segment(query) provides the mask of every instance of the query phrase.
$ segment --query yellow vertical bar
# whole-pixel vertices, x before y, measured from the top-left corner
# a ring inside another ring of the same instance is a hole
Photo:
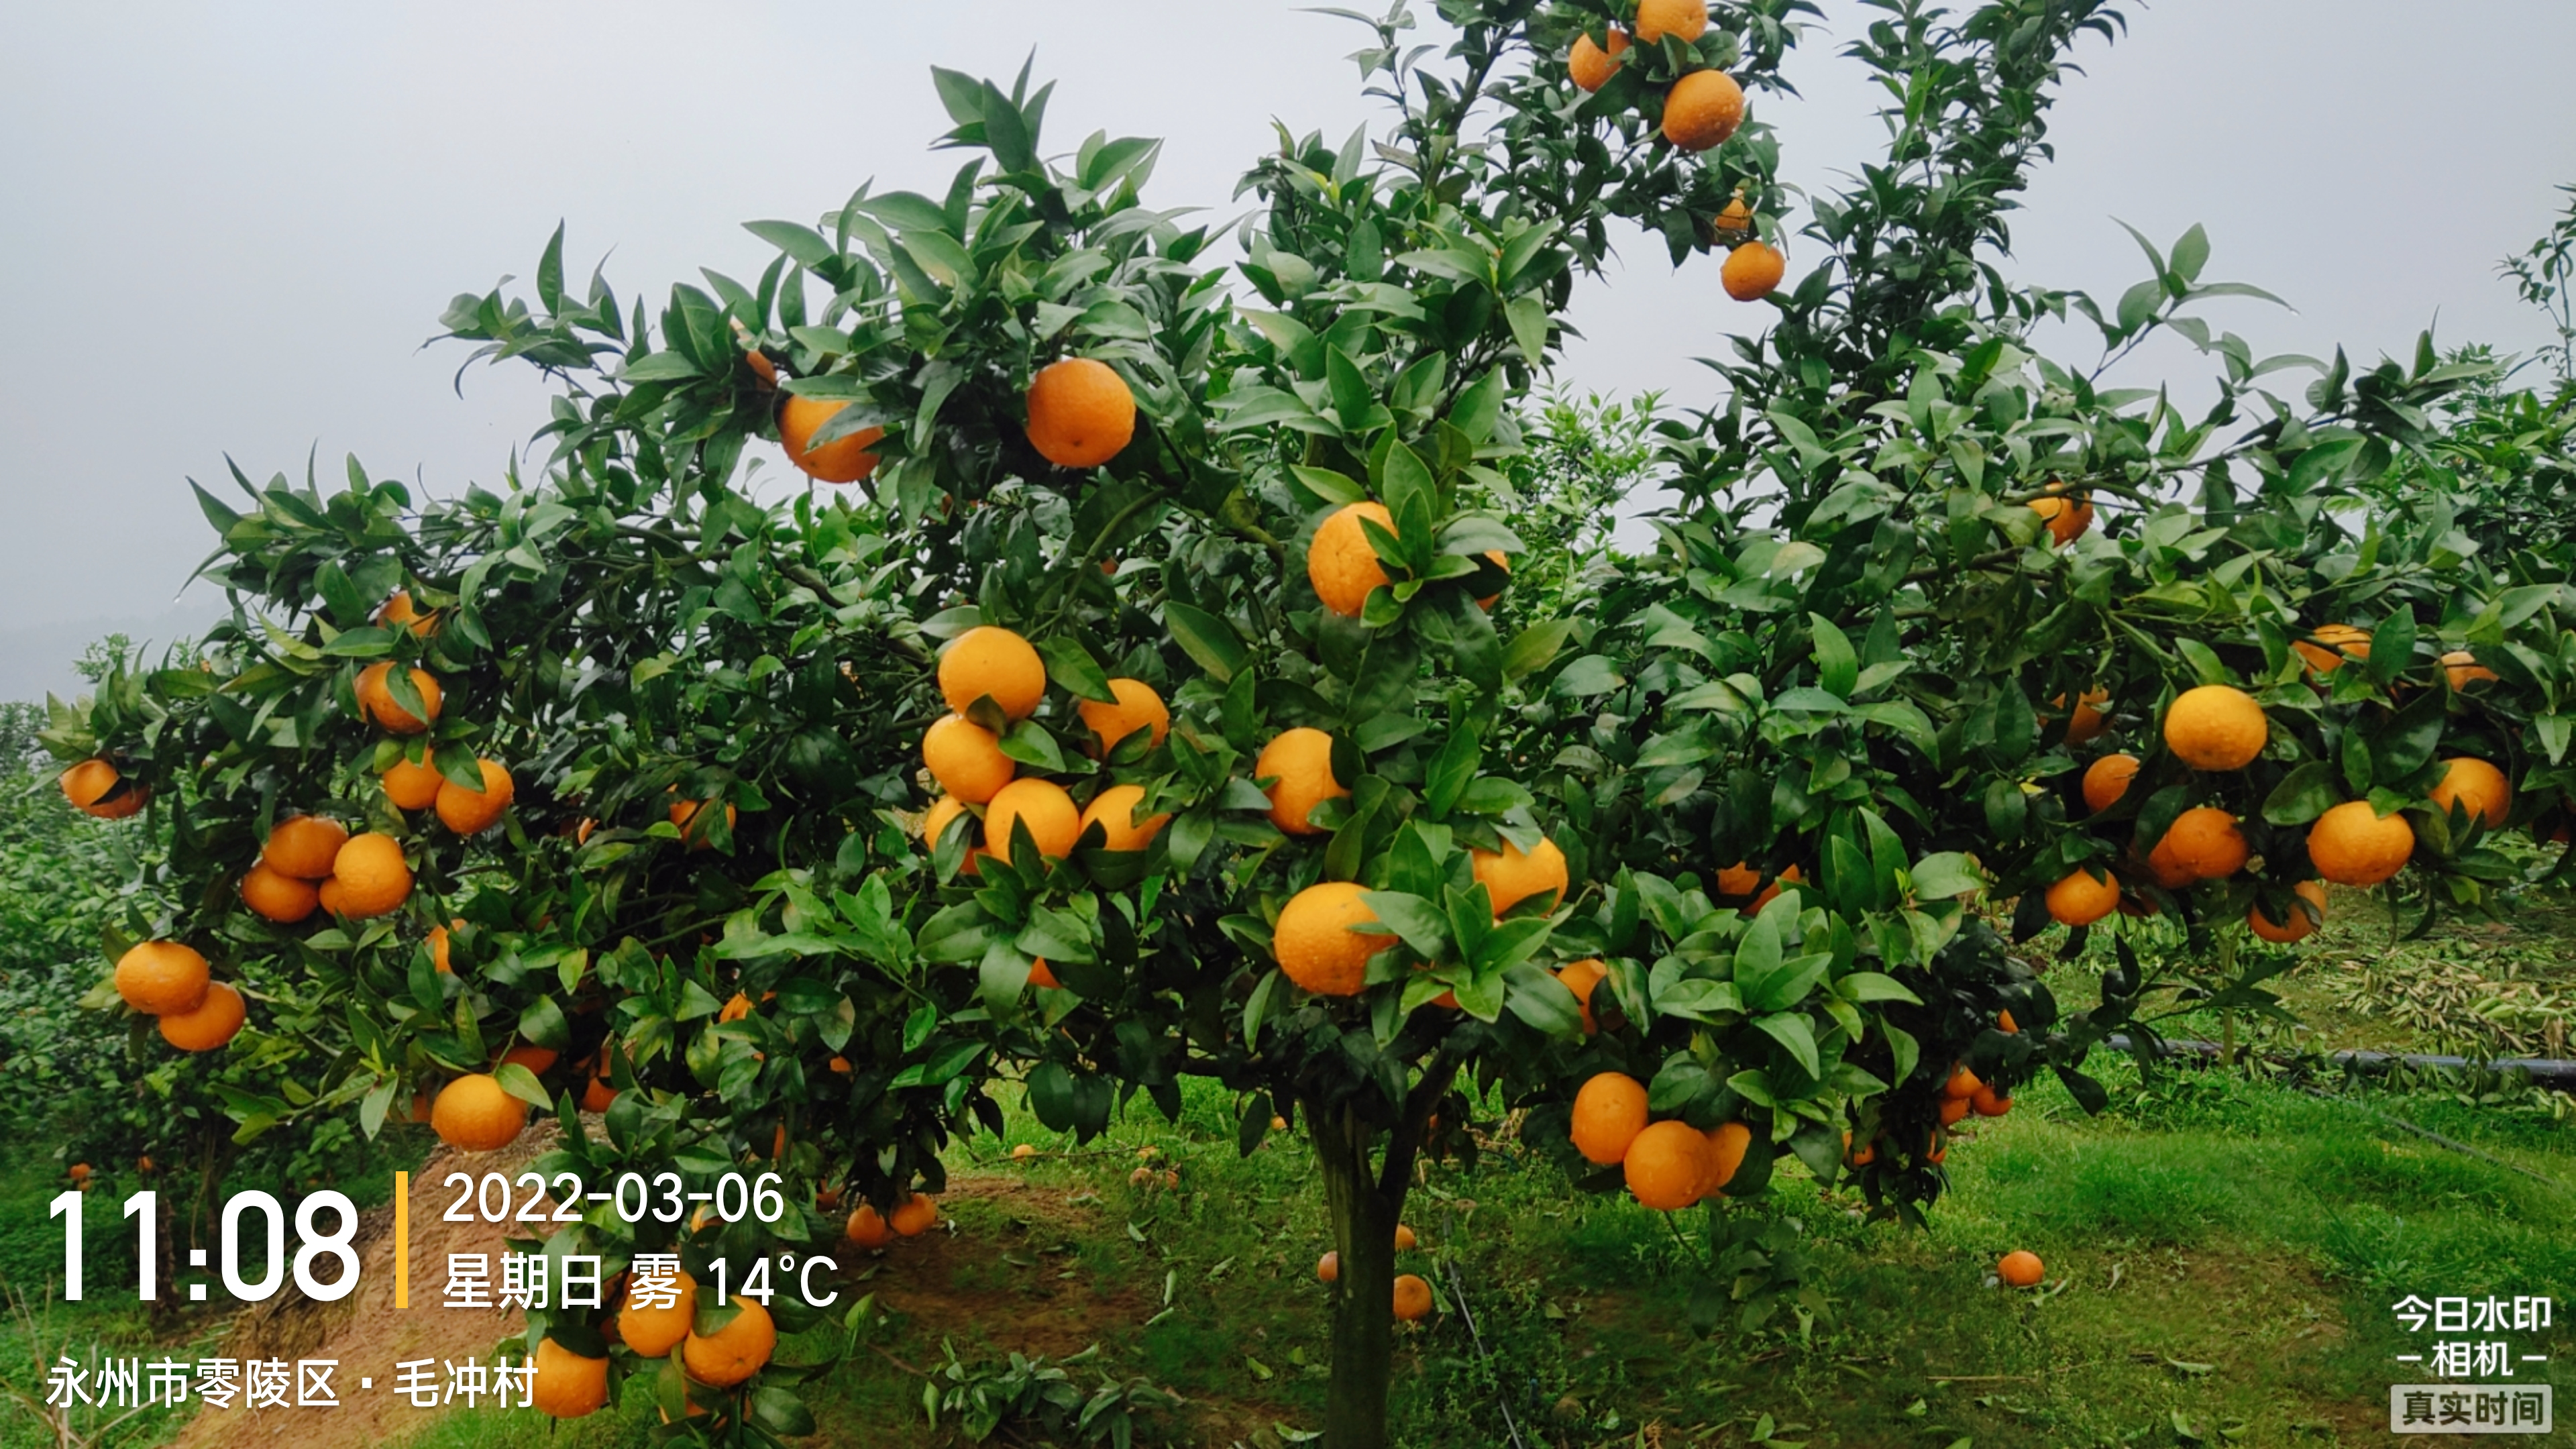
[[[394,1308],[407,1309],[409,1305],[409,1173],[398,1170],[394,1175]]]

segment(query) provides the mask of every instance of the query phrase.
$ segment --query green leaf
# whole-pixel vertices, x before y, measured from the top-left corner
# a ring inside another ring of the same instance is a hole
[[[1427,960],[1438,960],[1448,949],[1450,942],[1450,922],[1439,906],[1423,897],[1404,892],[1372,891],[1364,894],[1362,900],[1382,924],[1399,937],[1413,951]]]
[[[1247,662],[1247,653],[1231,627],[1223,619],[1190,605],[1168,600],[1164,604],[1165,622],[1176,643],[1218,683],[1230,683]]]
[[[1549,334],[1549,318],[1544,302],[1535,294],[1524,294],[1510,300],[1505,307],[1506,318],[1515,341],[1527,362],[1534,368],[1543,366],[1547,339]]]
[[[1811,1079],[1821,1079],[1823,1074],[1811,1023],[1805,1015],[1794,1012],[1780,1012],[1756,1018],[1753,1024],[1785,1048]]]
[[[1831,620],[1820,614],[1810,613],[1811,628],[1820,685],[1825,691],[1839,698],[1848,699],[1853,693],[1858,677],[1858,655],[1847,634]]]
[[[1577,630],[1576,624],[1566,620],[1549,620],[1531,626],[1513,639],[1503,654],[1503,671],[1507,679],[1518,680],[1549,665]]]
[[[2333,764],[2325,761],[2307,761],[2291,770],[2268,795],[2261,808],[2262,817],[2272,825],[2284,827],[2307,824],[2341,801],[2339,773]]]
[[[1045,660],[1049,677],[1060,687],[1081,698],[1104,703],[1116,703],[1116,697],[1105,672],[1079,638],[1060,633],[1050,635],[1038,641],[1037,648]]]
[[[1915,863],[1910,872],[1915,893],[1919,899],[1950,899],[1984,888],[1988,881],[1964,853],[1944,852],[1926,857]]]

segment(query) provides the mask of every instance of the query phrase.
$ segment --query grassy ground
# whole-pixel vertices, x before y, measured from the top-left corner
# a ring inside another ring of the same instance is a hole
[[[1531,1445],[1757,1445],[1892,1446],[2379,1443],[2386,1384],[2421,1377],[2393,1360],[2410,1342],[2386,1309],[2405,1294],[2548,1294],[2563,1325],[2576,1291],[2576,1188],[2568,1129],[2533,1114],[2470,1110],[2433,1095],[2326,1101],[2284,1087],[2199,1075],[2148,1086],[2117,1072],[2114,1110],[2089,1120],[2051,1087],[2026,1090],[2016,1111],[1952,1153],[1952,1191],[1923,1232],[1861,1220],[1851,1199],[1790,1183],[1777,1206],[1799,1220],[1830,1313],[1802,1335],[1794,1319],[1699,1339],[1683,1325],[1706,1255],[1700,1213],[1669,1220],[1617,1199],[1568,1196],[1553,1170],[1504,1148],[1472,1171],[1434,1169],[1408,1213],[1424,1242],[1404,1266],[1446,1285],[1453,1264],[1482,1330],[1481,1354],[1454,1305],[1405,1338],[1397,1375],[1398,1441],[1424,1449],[1507,1444],[1506,1411]],[[1313,1263],[1325,1240],[1310,1166],[1290,1141],[1238,1160],[1222,1100],[1200,1095],[1179,1127],[1141,1122],[1085,1152],[1014,1120],[1045,1155],[1020,1164],[986,1141],[963,1162],[952,1236],[906,1244],[865,1270],[881,1315],[850,1362],[813,1389],[822,1445],[950,1444],[924,1420],[921,1371],[1033,1352],[1058,1359],[1097,1342],[1104,1369],[1147,1376],[1190,1399],[1146,1443],[1275,1445],[1315,1418],[1328,1351]],[[639,1382],[616,1409],[569,1426],[486,1412],[431,1421],[419,1445],[642,1446],[656,1417]],[[2043,1255],[2050,1279],[2037,1293],[2010,1294],[1987,1283],[1996,1256],[2018,1246]],[[2374,1116],[2386,1112],[2468,1142],[2502,1163],[2443,1150]],[[1181,1175],[1178,1190],[1128,1184],[1145,1148]],[[2554,1340],[2518,1346],[2564,1360],[2576,1338],[2562,1326]],[[139,1321],[86,1318],[88,1333],[137,1335]],[[821,1334],[782,1349],[783,1359],[829,1352]],[[2546,1367],[2563,1396],[2576,1376],[2562,1361]]]
[[[1401,1338],[1395,1401],[1398,1442],[1424,1449],[1581,1445],[2031,1446],[2381,1443],[2386,1384],[2432,1377],[2394,1358],[2424,1348],[2387,1310],[2405,1295],[2544,1295],[2557,1301],[2557,1336],[2515,1346],[2553,1356],[2521,1376],[2571,1387],[2576,1287],[2576,1121],[2532,1093],[2481,1104],[2425,1088],[2322,1097],[2295,1084],[2192,1071],[2147,1081],[2110,1062],[2111,1111],[2090,1119],[2048,1083],[1950,1154],[1951,1189],[1923,1231],[1865,1219],[1851,1194],[1820,1193],[1792,1167],[1771,1206],[1729,1211],[1793,1217],[1826,1314],[1696,1336],[1689,1305],[1710,1276],[1707,1214],[1653,1215],[1621,1199],[1571,1196],[1555,1170],[1500,1142],[1475,1169],[1431,1168],[1407,1213],[1423,1240],[1401,1266],[1440,1285],[1444,1311]],[[1145,1444],[1282,1446],[1317,1418],[1328,1348],[1314,1260],[1327,1244],[1319,1192],[1301,1143],[1276,1137],[1248,1160],[1236,1156],[1230,1102],[1196,1092],[1180,1125],[1147,1114],[1081,1150],[1014,1113],[1010,1140],[960,1145],[949,1230],[864,1263],[847,1292],[873,1294],[874,1313],[851,1359],[809,1388],[823,1445],[959,1444],[953,1415],[931,1427],[922,1398],[953,1360],[977,1375],[1021,1353],[1059,1362],[1097,1344],[1098,1358],[1068,1370],[1079,1387],[1137,1374],[1186,1396],[1185,1408],[1149,1418]],[[2274,981],[2304,1029],[2243,1027],[2261,1045],[2458,1051],[2479,1030],[2430,985],[2460,978],[2527,987],[2544,1004],[2576,994],[2576,909],[2530,900],[2509,924],[2448,922],[2421,942],[2396,942],[2376,901],[2342,891],[2300,970]],[[38,1360],[94,1343],[194,1357],[214,1320],[157,1324],[108,1300],[0,1326],[0,1382],[24,1389]],[[488,1412],[423,1417],[420,1446],[640,1447],[657,1421],[644,1383],[609,1411],[570,1425]],[[59,1162],[0,1156],[0,1280],[25,1293],[59,1270]],[[2012,1247],[2041,1254],[2049,1280],[2033,1294],[1993,1287],[1992,1263]],[[168,1415],[143,1415],[103,1442],[148,1446],[175,1428]],[[54,1442],[0,1401],[0,1449]],[[2094,998],[2088,962],[2049,975],[2070,1007]],[[92,1281],[116,1279],[117,1233],[93,1231]],[[840,1344],[820,1332],[784,1347],[782,1359],[820,1359]],[[2165,1023],[2175,1035],[2217,1036],[2204,1012]],[[2447,1150],[2390,1119],[2453,1137],[2483,1156]],[[342,1186],[382,1197],[382,1162]],[[1130,1184],[1143,1161],[1180,1181]],[[2548,1030],[2547,1011],[2514,1017],[2515,1030]]]

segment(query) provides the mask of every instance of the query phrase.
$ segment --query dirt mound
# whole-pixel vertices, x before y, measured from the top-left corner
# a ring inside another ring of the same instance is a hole
[[[435,1421],[438,1411],[417,1408],[392,1389],[398,1361],[428,1359],[439,1362],[488,1359],[496,1343],[524,1328],[520,1312],[446,1309],[439,1299],[449,1253],[490,1255],[497,1289],[498,1259],[510,1230],[504,1225],[443,1219],[456,1190],[440,1181],[452,1171],[511,1173],[550,1148],[556,1135],[552,1124],[539,1122],[508,1149],[492,1154],[462,1154],[441,1146],[411,1179],[409,1194],[411,1308],[394,1310],[393,1205],[363,1213],[358,1237],[363,1279],[356,1293],[331,1304],[305,1298],[289,1277],[279,1295],[235,1318],[218,1354],[237,1359],[335,1359],[339,1408],[247,1409],[238,1397],[230,1409],[202,1408],[173,1443],[181,1449],[214,1449],[251,1442],[294,1449],[344,1449],[395,1442]]]

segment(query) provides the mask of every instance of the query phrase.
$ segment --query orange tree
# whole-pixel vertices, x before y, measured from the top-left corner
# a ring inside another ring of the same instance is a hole
[[[2002,934],[2152,907],[2209,930],[2304,921],[2295,882],[2406,865],[2447,899],[2475,901],[2511,868],[2482,835],[2529,819],[2567,778],[2564,579],[2500,574],[2428,503],[2385,508],[2354,534],[2330,510],[2435,433],[2426,411],[2472,371],[2326,366],[2299,406],[2264,391],[2273,366],[2189,317],[2207,242],[2192,234],[2111,310],[2003,279],[2004,208],[2044,146],[2046,103],[2075,38],[2115,19],[2090,0],[1999,0],[1958,16],[1893,2],[1854,50],[1897,90],[1889,161],[1785,237],[1773,135],[1746,119],[1807,7],[1447,0],[1456,40],[1436,61],[1384,21],[1362,65],[1401,114],[1379,139],[1290,138],[1253,170],[1236,292],[1206,233],[1141,203],[1152,144],[1094,136],[1057,160],[1039,147],[1049,91],[936,75],[967,161],[941,196],[863,191],[818,223],[752,223],[780,254],[756,282],[678,286],[658,314],[564,282],[560,233],[526,297],[460,297],[449,333],[558,381],[543,473],[425,506],[354,467],[346,489],[248,484],[246,510],[201,494],[236,610],[198,670],[161,671],[88,727],[174,818],[154,933],[214,961],[143,960],[124,999],[165,1013],[250,982],[258,1037],[305,1054],[317,1080],[241,1109],[269,1121],[355,1105],[367,1128],[417,1111],[460,1146],[506,1143],[534,1104],[567,1127],[546,1172],[779,1176],[783,1211],[584,1216],[547,1253],[680,1253],[695,1309],[531,1313],[555,1411],[594,1408],[615,1371],[653,1370],[674,1433],[780,1437],[807,1424],[770,1334],[816,1321],[794,1297],[718,1302],[713,1276],[835,1237],[921,1227],[950,1133],[997,1117],[992,1078],[1014,1071],[1041,1121],[1090,1136],[1138,1092],[1170,1111],[1190,1075],[1239,1092],[1246,1148],[1289,1113],[1316,1149],[1338,1246],[1328,1441],[1382,1444],[1393,1316],[1427,1310],[1428,1286],[1394,1274],[1393,1230],[1422,1156],[1464,1150],[1468,1088],[1529,1108],[1526,1138],[1656,1207],[1760,1192],[1785,1153],[1908,1214],[1938,1195],[1949,1127],[2047,1067],[2097,1102],[2080,1065],[2152,985],[2124,965],[2098,1011],[2067,1019]],[[1524,540],[1490,509],[1575,278],[1632,222],[1772,309],[1729,366],[1725,407],[1662,431],[1679,498],[1653,554],[1587,575],[1581,618],[1503,604]],[[2034,326],[2096,316],[2114,355],[2156,327],[2202,339],[2225,366],[2219,410],[2198,421],[2037,352]],[[744,453],[772,436],[819,487],[760,502]],[[2497,763],[2512,793],[2448,808],[2443,750]],[[2204,682],[2253,691],[2181,731],[2166,749],[2167,698]],[[2111,741],[2138,765],[2098,811],[2080,778]],[[1771,1235],[1728,1242],[1742,1284],[1782,1284]],[[2168,827],[2199,807],[2190,856],[2158,871]],[[1810,243],[1823,260],[1772,296]]]

